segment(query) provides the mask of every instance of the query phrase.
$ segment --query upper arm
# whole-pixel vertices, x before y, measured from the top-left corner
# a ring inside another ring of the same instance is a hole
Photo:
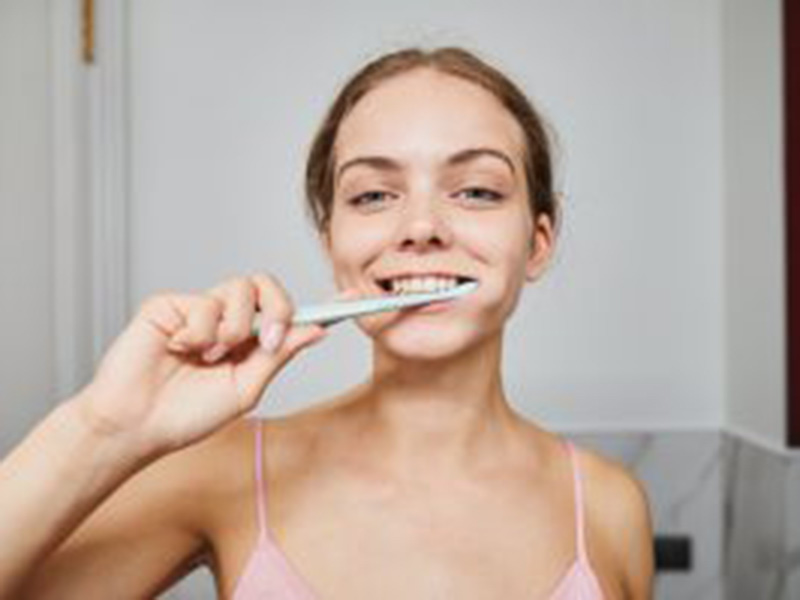
[[[205,523],[219,478],[209,466],[228,432],[222,431],[201,442],[160,458],[137,473],[123,484],[96,509],[34,573],[24,588],[22,597],[26,599],[133,598],[153,597],[179,579],[204,558],[207,551]]]
[[[615,561],[619,567],[626,598],[633,600],[651,600],[653,591],[654,563],[654,548],[652,522],[646,490],[642,483],[622,466],[617,466],[609,478],[606,508],[606,527],[608,535],[615,541],[612,545]]]

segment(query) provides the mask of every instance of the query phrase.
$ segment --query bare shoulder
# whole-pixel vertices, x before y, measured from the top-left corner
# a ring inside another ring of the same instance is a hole
[[[633,600],[645,600],[651,598],[654,567],[652,520],[646,486],[621,462],[583,448],[577,448],[584,480],[587,523],[591,528],[597,550],[607,557],[617,573],[626,597]]]
[[[237,471],[230,468],[231,460],[240,457],[245,450],[245,439],[253,436],[253,418],[241,417],[224,426],[206,438],[198,442],[171,454],[158,461],[166,465],[172,464],[172,469],[180,469],[185,471],[185,475],[191,475],[200,484],[205,484],[211,490],[223,487],[227,480],[218,476],[224,471],[229,474]]]
[[[167,458],[175,463],[173,471],[192,473],[204,495],[212,500],[210,508],[219,507],[222,497],[238,496],[243,490],[249,499],[252,490],[255,444],[257,428],[262,430],[264,446],[270,448],[265,457],[271,465],[281,465],[288,462],[292,463],[306,453],[324,426],[320,423],[323,412],[322,407],[316,405],[289,415],[271,417],[243,416],[229,423],[207,438]]]
[[[244,416],[233,421],[202,441],[178,453],[183,455],[174,457],[175,464],[171,471],[184,478],[189,477],[195,480],[195,511],[197,520],[210,530],[229,525],[231,508],[242,502],[250,502],[252,496],[256,432],[261,428],[265,449],[265,461],[273,468],[288,465],[296,465],[311,444],[310,440],[318,427],[314,425],[310,410],[286,416],[265,418],[253,416]]]
[[[225,500],[250,485],[250,470],[246,468],[251,460],[248,449],[252,444],[253,419],[242,417],[231,422],[203,440],[158,459],[137,476],[139,484],[168,491],[161,495],[161,501],[172,503],[172,513],[179,515],[205,538],[216,512]]]

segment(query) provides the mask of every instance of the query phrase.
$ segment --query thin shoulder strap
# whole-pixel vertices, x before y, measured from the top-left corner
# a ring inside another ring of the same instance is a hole
[[[577,558],[585,563],[587,560],[587,556],[585,542],[584,504],[582,480],[582,476],[578,459],[577,452],[571,441],[566,440],[566,445],[569,451],[572,466],[573,476],[574,502],[575,509],[576,537]]]
[[[268,534],[266,514],[266,483],[264,475],[263,462],[263,428],[262,419],[254,418],[255,436],[256,440],[255,447],[255,464],[256,494],[259,534],[262,538]]]

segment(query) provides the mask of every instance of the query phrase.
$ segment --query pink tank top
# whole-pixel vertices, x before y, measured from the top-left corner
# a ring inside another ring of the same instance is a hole
[[[321,600],[319,596],[295,569],[281,550],[268,527],[266,513],[266,490],[262,464],[262,423],[260,419],[253,418],[256,432],[255,455],[257,513],[259,530],[257,542],[235,587],[233,600]],[[566,441],[571,460],[573,473],[576,522],[576,536],[577,556],[558,584],[547,600],[603,600],[603,594],[597,578],[588,560],[585,545],[581,476],[575,450],[570,442]]]

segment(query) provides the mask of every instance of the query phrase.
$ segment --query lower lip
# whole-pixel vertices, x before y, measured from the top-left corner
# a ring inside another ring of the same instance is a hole
[[[451,299],[449,300],[436,301],[426,305],[408,308],[407,311],[410,312],[426,314],[437,313],[445,311],[453,307],[457,299]]]

